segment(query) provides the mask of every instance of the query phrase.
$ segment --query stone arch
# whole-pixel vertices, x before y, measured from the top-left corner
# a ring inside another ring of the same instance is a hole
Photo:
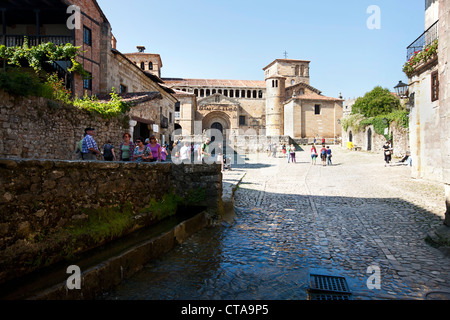
[[[231,128],[231,120],[229,115],[224,112],[220,111],[214,111],[205,115],[202,121],[203,130],[207,130],[213,128],[213,124],[216,128],[220,126],[221,126],[223,130],[223,138],[225,139],[228,135]]]

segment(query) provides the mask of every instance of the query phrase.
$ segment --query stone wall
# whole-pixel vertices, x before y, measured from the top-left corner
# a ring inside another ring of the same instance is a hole
[[[206,207],[211,224],[219,221],[223,211],[222,196],[222,178],[220,165],[185,165],[144,163],[98,162],[35,160],[7,160],[0,160],[0,237],[0,283],[6,279],[26,273],[33,268],[33,259],[41,258],[56,261],[67,243],[55,236],[74,222],[89,219],[90,210],[97,210],[125,205],[132,206],[133,213],[140,213],[142,209],[148,206],[152,199],[159,201],[166,195],[175,193],[179,197],[198,206]]]
[[[118,147],[124,132],[128,132],[129,118],[121,117],[109,120],[105,120],[99,116],[95,116],[88,112],[69,105],[59,104],[43,98],[30,98],[14,97],[0,91],[0,158],[56,159],[65,160],[72,160],[78,158],[74,152],[77,144],[84,136],[84,129],[88,127],[96,128],[95,139],[100,149],[109,139]]]
[[[369,151],[375,153],[383,154],[383,146],[386,142],[386,138],[382,135],[376,133],[373,126],[371,125],[360,131],[356,131],[352,128],[350,126],[346,132],[343,130],[342,142],[342,146],[346,147],[348,142],[350,141],[350,131],[352,136],[352,141],[355,147],[360,147],[364,151]],[[410,151],[409,138],[409,130],[405,128],[393,124],[390,128],[390,133],[392,133],[393,141],[394,157],[404,157],[407,151]],[[371,146],[371,150],[369,150],[369,129],[372,133]]]

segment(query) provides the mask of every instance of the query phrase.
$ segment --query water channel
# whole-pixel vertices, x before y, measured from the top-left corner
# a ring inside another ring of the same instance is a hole
[[[130,279],[124,281],[117,289],[104,295],[101,299],[138,300],[241,300],[265,299],[280,300],[303,300],[307,298],[308,276],[309,270],[299,265],[298,261],[292,260],[292,255],[274,250],[274,243],[280,239],[274,239],[270,233],[255,233],[253,229],[261,226],[248,227],[247,221],[252,217],[241,212],[237,212],[236,222],[231,226],[223,225],[202,230],[177,247],[162,259],[147,264],[143,270]]]

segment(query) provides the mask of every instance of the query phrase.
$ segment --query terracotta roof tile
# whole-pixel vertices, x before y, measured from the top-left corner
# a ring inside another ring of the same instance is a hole
[[[168,85],[172,87],[176,86],[199,87],[231,87],[254,88],[265,88],[266,86],[265,81],[251,80],[231,80],[209,79],[194,79],[172,78],[163,78],[162,80]]]

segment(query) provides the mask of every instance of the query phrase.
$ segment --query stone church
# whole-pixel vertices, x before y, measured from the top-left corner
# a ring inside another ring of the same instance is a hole
[[[251,133],[256,135],[275,136],[288,136],[295,140],[319,138],[333,139],[342,135],[340,120],[343,116],[343,99],[323,96],[320,91],[310,85],[310,61],[285,59],[276,59],[264,68],[265,81],[229,80],[185,79],[163,78],[164,84],[176,91],[177,98],[180,102],[175,111],[176,128],[182,129],[184,135],[192,135],[207,129],[214,128],[236,136]]]
[[[183,136],[200,135],[209,129],[217,129],[223,133],[225,137],[246,135],[265,136],[287,136],[296,141],[307,142],[316,138],[332,140],[341,136],[340,120],[343,116],[343,99],[323,96],[321,91],[310,85],[310,61],[286,59],[277,59],[262,69],[266,80],[229,80],[207,79],[161,78],[164,86],[173,90],[179,102],[176,104],[174,117],[175,129],[180,129]],[[162,60],[159,55],[141,52],[137,54],[125,54],[129,59],[138,66],[157,77],[161,77]]]

